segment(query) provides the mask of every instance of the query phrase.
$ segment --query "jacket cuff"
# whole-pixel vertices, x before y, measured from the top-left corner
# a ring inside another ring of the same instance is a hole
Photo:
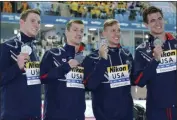
[[[71,68],[69,64],[68,63],[64,63],[62,66],[62,68],[67,74],[71,69]],[[60,69],[61,69],[61,68],[60,67]]]

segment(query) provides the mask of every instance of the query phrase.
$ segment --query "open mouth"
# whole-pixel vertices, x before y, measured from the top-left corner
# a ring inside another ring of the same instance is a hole
[[[158,26],[160,27],[156,27],[156,29],[161,29],[163,27]]]
[[[112,38],[115,40],[119,40],[119,38],[117,37]]]
[[[81,38],[82,37],[77,37],[74,39],[76,39],[80,40]]]
[[[32,31],[37,32],[39,30],[37,29],[32,29]]]

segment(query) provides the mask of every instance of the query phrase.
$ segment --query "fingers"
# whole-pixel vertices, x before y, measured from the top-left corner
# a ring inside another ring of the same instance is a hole
[[[103,51],[108,52],[108,49],[107,45],[102,45],[100,49],[100,51]]]
[[[79,65],[79,62],[77,60],[73,59],[72,59],[68,61],[68,65],[69,64],[71,68],[75,67]]]
[[[108,48],[107,45],[103,45],[103,47],[104,51],[108,52]]]
[[[154,52],[158,53],[162,53],[163,51],[162,47],[160,46],[156,46],[154,50]]]
[[[25,64],[27,62],[29,62],[29,59],[24,59]]]
[[[162,53],[163,53],[163,51],[162,47],[157,45],[157,47],[156,45],[154,49],[153,50],[153,55],[156,60],[160,61]]]
[[[100,57],[107,59],[108,50],[108,46],[106,45],[102,45],[99,50]]]
[[[105,45],[100,46],[105,49],[108,48],[107,45],[103,44]]]
[[[28,53],[20,53],[20,57],[21,55],[25,61],[29,61],[30,59],[30,57]]]

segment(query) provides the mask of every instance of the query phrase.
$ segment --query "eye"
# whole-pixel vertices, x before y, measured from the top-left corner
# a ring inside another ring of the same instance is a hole
[[[41,24],[41,21],[38,21],[38,24]]]
[[[117,32],[120,33],[120,29],[118,29]]]
[[[30,21],[33,23],[36,21],[33,19]]]
[[[112,32],[115,32],[115,29],[113,29]]]
[[[151,23],[155,22],[155,19],[153,19],[150,21]]]
[[[162,20],[162,17],[157,18],[160,20]]]

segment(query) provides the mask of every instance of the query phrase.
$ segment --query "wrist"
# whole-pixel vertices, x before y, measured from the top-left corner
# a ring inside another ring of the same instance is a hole
[[[154,57],[154,59],[158,62],[160,62],[161,58],[160,60],[160,57],[156,57],[158,58]]]
[[[102,56],[100,57],[104,59],[107,60],[107,56],[105,55],[106,56]]]

